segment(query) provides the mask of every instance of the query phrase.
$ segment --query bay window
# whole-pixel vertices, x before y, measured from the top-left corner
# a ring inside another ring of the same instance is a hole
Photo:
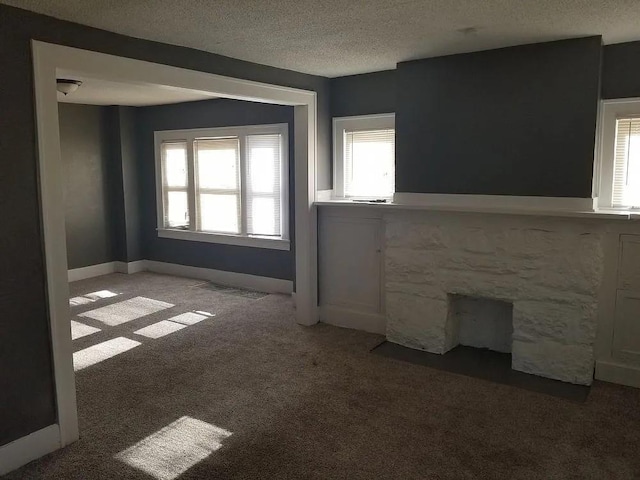
[[[188,130],[160,131],[155,133],[157,166],[158,214],[158,236],[170,238],[281,249],[288,249],[288,155],[287,124],[267,125]]]

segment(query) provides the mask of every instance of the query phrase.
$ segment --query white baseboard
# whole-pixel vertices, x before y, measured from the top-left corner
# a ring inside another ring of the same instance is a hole
[[[26,464],[58,449],[61,448],[60,433],[59,426],[54,424],[0,447],[0,476],[12,471]]]
[[[293,290],[293,281],[225,271],[161,262],[149,260],[144,260],[145,264],[146,270],[153,272],[211,281],[217,283],[230,286],[255,290],[271,293],[276,293],[291,294]]]
[[[69,270],[68,274],[70,282],[99,276],[116,272],[130,274],[147,271],[210,281],[221,284],[240,288],[244,288],[271,293],[291,294],[293,290],[293,281],[225,271],[149,260],[140,260],[128,263],[118,261]]]
[[[386,334],[386,318],[384,314],[375,314],[358,312],[334,306],[320,306],[320,321],[329,324],[336,326],[364,331],[372,333],[382,334]]]
[[[633,366],[622,364],[609,360],[601,361],[596,361],[595,378],[598,380],[640,388],[640,366]]]
[[[146,271],[146,267],[145,260],[140,260],[132,262],[114,262],[116,265],[116,272],[121,273],[132,274],[141,272]]]
[[[72,282],[114,273],[124,273],[129,274],[141,272],[146,270],[145,260],[138,260],[140,261],[126,262],[116,261],[68,270],[68,281]]]
[[[87,279],[116,272],[116,263],[122,263],[120,262],[110,262],[94,265],[68,270],[68,281],[71,282]]]

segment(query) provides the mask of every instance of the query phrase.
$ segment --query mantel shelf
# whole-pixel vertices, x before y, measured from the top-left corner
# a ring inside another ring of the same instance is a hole
[[[418,210],[440,212],[473,213],[486,214],[513,215],[539,216],[615,220],[629,220],[633,221],[640,220],[640,213],[623,210],[570,211],[566,210],[548,210],[528,208],[504,208],[469,206],[455,206],[412,204],[404,204],[389,202],[383,203],[354,201],[350,200],[337,200],[318,201],[313,204],[320,207],[342,207],[368,209],[395,210]]]

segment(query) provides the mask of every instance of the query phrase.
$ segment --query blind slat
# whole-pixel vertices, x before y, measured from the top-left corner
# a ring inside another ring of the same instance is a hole
[[[616,133],[613,176],[613,185],[612,204],[615,206],[626,207],[640,207],[640,118],[619,118],[616,122]]]
[[[209,232],[240,234],[241,230],[240,163],[240,149],[238,137],[227,137],[223,138],[204,138],[194,140],[194,149],[196,177],[196,189],[198,224],[201,230]]]
[[[395,189],[395,129],[380,129],[378,130],[357,130],[344,132],[344,192],[346,197],[391,197]]]
[[[281,236],[282,232],[281,206],[282,158],[281,144],[283,137],[279,134],[262,134],[258,135],[247,135],[246,140],[247,147],[246,154],[246,167],[247,233],[252,235],[275,236]]]
[[[183,141],[171,141],[161,143],[161,159],[163,194],[163,222],[165,227],[170,228],[188,228],[190,219],[187,192],[187,144]]]

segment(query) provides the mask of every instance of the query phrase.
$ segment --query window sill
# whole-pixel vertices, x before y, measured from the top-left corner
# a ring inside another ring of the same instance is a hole
[[[290,241],[285,239],[256,236],[246,236],[221,234],[191,231],[190,230],[168,229],[157,229],[158,238],[165,238],[192,241],[241,246],[290,251]]]

